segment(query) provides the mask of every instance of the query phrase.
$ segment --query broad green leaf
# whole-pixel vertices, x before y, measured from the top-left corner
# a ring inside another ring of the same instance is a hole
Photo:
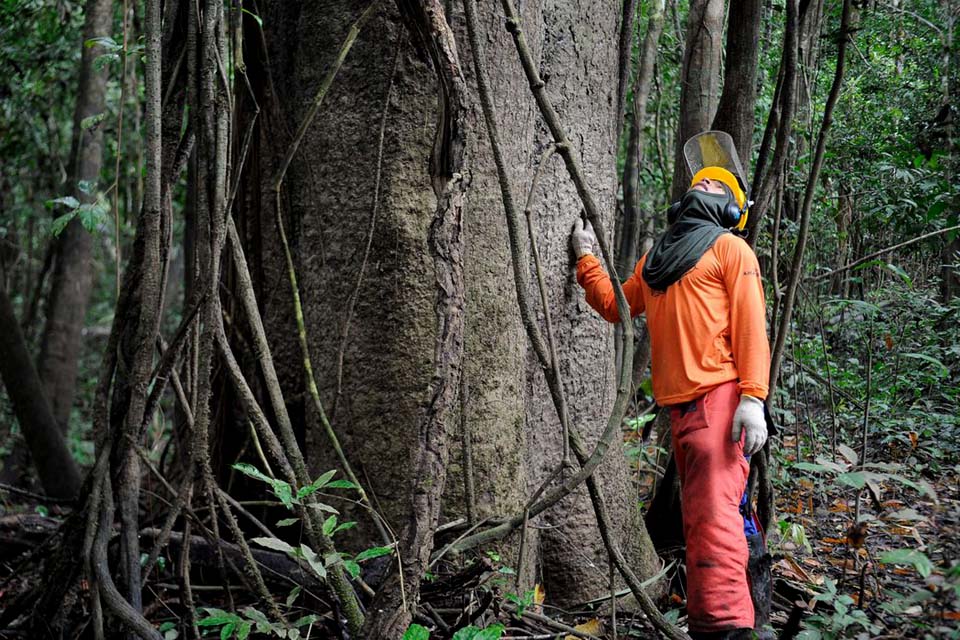
[[[844,465],[833,461],[823,456],[817,456],[816,461],[817,463],[822,465],[831,471],[837,472],[841,472],[849,470],[849,465]]]
[[[101,202],[99,201],[92,203],[86,203],[81,205],[76,209],[76,213],[85,229],[89,232],[94,232],[100,222],[105,220],[108,212]]]
[[[298,585],[291,590],[287,597],[285,601],[286,606],[289,607],[295,602],[297,598],[301,593],[302,587]]]
[[[480,629],[472,625],[459,630],[453,635],[453,640],[499,640],[503,634],[505,629],[504,625],[500,624],[494,624],[482,629]]]
[[[102,46],[109,51],[120,51],[123,47],[112,38],[105,36],[100,37],[97,37],[86,40],[84,44],[86,48],[91,48],[98,45]]]
[[[343,560],[344,569],[355,579],[360,576],[360,567],[355,561],[347,559]]]
[[[417,624],[411,624],[407,629],[402,637],[402,640],[429,640],[430,634],[429,630],[424,626]]]
[[[268,476],[252,465],[245,463],[233,463],[232,468],[250,477],[267,483],[272,485],[274,483],[274,479]]]
[[[333,476],[336,474],[336,470],[329,470],[316,479],[312,484],[317,486],[318,488],[322,488],[326,486],[328,482],[332,480]]]
[[[328,482],[332,479],[336,472],[336,470],[331,470],[326,472],[310,484],[298,490],[296,498],[301,499],[327,486]]]
[[[283,519],[277,522],[276,525],[278,527],[284,527],[293,525],[299,522],[299,518],[286,518],[288,519]]]
[[[237,631],[237,640],[247,640],[251,632],[253,624],[249,621],[242,621]]]
[[[355,527],[357,523],[354,521],[349,521],[340,524],[334,529],[333,534],[334,535],[339,532],[348,529]]]
[[[337,479],[339,480],[334,480],[326,484],[325,488],[330,489],[336,488],[337,489],[360,489],[355,483],[345,479]]]
[[[893,550],[882,553],[879,558],[880,562],[891,564],[905,564],[913,566],[921,577],[926,578],[932,573],[933,565],[929,558],[920,551],[913,549],[900,549],[898,550]]]
[[[321,579],[326,577],[327,572],[324,564],[313,550],[305,544],[300,544],[300,552],[303,558],[307,561],[309,565]]]
[[[852,465],[856,464],[858,460],[858,454],[852,448],[847,445],[843,444],[839,444],[837,448],[838,452]]]
[[[319,620],[319,616],[315,614],[311,614],[302,617],[291,624],[293,627],[297,628],[305,626],[314,623]]]
[[[931,205],[928,210],[925,217],[927,222],[931,221],[938,217],[947,207],[947,202],[943,200],[940,200]]]
[[[333,507],[324,503],[315,502],[309,504],[309,508],[319,511],[329,513],[335,514],[339,514],[339,511]]]
[[[76,210],[58,217],[54,220],[51,226],[51,232],[54,237],[56,237],[60,235],[72,219],[73,220],[76,216]]]
[[[867,480],[867,476],[865,472],[857,471],[840,474],[836,477],[837,481],[857,489],[862,489],[865,485]]]
[[[292,487],[286,482],[280,480],[276,480],[272,482],[273,491],[282,504],[289,509],[293,508],[294,501]]]
[[[266,633],[275,628],[274,624],[270,622],[268,618],[261,612],[253,607],[248,606],[242,610],[245,616],[256,624],[256,630],[260,633]]]
[[[59,204],[64,206],[71,210],[75,209],[80,206],[80,201],[75,197],[70,195],[49,200],[45,203],[49,206],[57,205]]]
[[[332,515],[323,522],[322,529],[324,535],[328,536],[332,535],[336,527],[337,523],[337,519],[336,515]]]
[[[391,554],[393,550],[393,546],[379,546],[367,549],[358,553],[354,559],[356,562],[360,562],[382,556]]]
[[[271,537],[259,537],[251,539],[251,542],[270,549],[290,554],[296,556],[297,554],[297,550],[289,544],[277,538]]]
[[[929,519],[925,516],[920,514],[915,510],[911,508],[905,508],[887,515],[884,519],[911,521],[924,521]]]
[[[799,462],[795,464],[794,463],[793,467],[800,470],[809,472],[818,473],[826,472],[829,470],[823,465],[814,463],[804,462]]]
[[[228,614],[224,616],[213,616],[196,621],[198,626],[218,626],[234,622],[237,618],[232,614]]]
[[[228,640],[233,634],[236,624],[235,622],[231,622],[231,623],[224,625],[221,630],[220,637],[221,640]]]

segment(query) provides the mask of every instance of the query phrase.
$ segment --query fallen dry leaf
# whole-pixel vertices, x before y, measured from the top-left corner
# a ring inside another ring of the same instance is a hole
[[[575,626],[574,630],[595,635],[600,635],[603,631],[603,626],[600,620],[596,618],[594,618]],[[565,640],[578,640],[575,636],[571,635],[567,635]]]
[[[545,599],[545,588],[540,584],[538,583],[535,585],[533,599],[536,604],[542,604]]]
[[[867,533],[867,522],[862,522],[853,525],[848,529],[846,534],[847,538],[847,543],[853,548],[858,549],[862,547],[866,539]]]

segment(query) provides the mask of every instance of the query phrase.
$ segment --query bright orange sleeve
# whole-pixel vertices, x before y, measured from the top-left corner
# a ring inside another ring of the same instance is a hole
[[[588,304],[609,322],[616,323],[620,320],[615,297],[614,288],[608,275],[602,267],[598,258],[590,253],[579,259],[577,265],[577,281],[584,288]],[[643,260],[638,263],[634,272],[623,285],[624,294],[630,306],[631,316],[637,316],[645,310],[642,287],[642,268]]]
[[[744,240],[728,233],[717,240],[715,247],[722,266],[723,276],[730,302],[730,332],[733,355],[740,381],[738,386],[740,393],[763,399],[767,397],[769,380],[770,352],[766,329],[765,301],[759,264],[754,252]]]

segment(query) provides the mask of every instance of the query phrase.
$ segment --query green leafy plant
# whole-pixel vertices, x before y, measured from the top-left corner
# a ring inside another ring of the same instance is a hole
[[[393,550],[393,546],[375,546],[362,551],[354,556],[338,552],[329,553],[322,558],[309,546],[305,544],[294,546],[285,541],[275,537],[258,537],[250,539],[253,543],[266,548],[284,553],[296,560],[305,562],[319,579],[326,578],[328,568],[340,564],[354,579],[360,575],[360,563],[378,557],[391,554]],[[310,484],[295,491],[288,482],[268,476],[252,465],[241,463],[234,463],[233,468],[250,477],[268,484],[274,494],[285,507],[291,510],[297,505],[302,505],[304,499],[323,489],[355,489],[356,485],[346,480],[334,480],[335,470],[327,471]],[[356,526],[356,521],[339,522],[337,510],[330,506],[313,500],[309,506],[320,510],[333,513],[325,519],[322,528],[324,535],[333,538],[337,533]],[[299,521],[296,517],[279,520],[276,526],[290,526]]]
[[[206,615],[198,619],[197,625],[202,628],[220,628],[220,640],[246,640],[254,630],[259,634],[269,635],[290,640],[299,640],[303,635],[301,630],[314,624],[319,620],[319,616],[312,614],[304,616],[292,622],[285,624],[271,621],[261,612],[255,608],[249,606],[242,609],[239,614],[229,612],[221,609],[204,607],[200,610]]]
[[[522,596],[512,593],[505,593],[504,598],[516,606],[516,614],[518,617],[523,615],[524,611],[534,603],[535,595],[535,590],[532,589],[525,592]]]
[[[798,640],[836,640],[853,637],[857,628],[861,628],[872,634],[877,633],[880,627],[870,621],[865,612],[857,608],[853,599],[845,594],[838,593],[836,582],[829,578],[824,581],[824,591],[814,597],[814,601],[822,603],[832,610],[810,616],[804,623],[805,629],[798,634]]]
[[[482,629],[471,625],[458,630],[453,636],[453,640],[499,640],[505,631],[505,625],[497,623],[488,626]]]
[[[428,640],[430,636],[429,630],[421,625],[414,623],[409,626],[402,637],[402,640]]]

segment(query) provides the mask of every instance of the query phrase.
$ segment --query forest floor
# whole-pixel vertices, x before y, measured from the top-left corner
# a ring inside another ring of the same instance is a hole
[[[861,492],[827,474],[792,471],[777,497],[779,541],[772,544],[774,579],[817,594],[808,600],[804,638],[960,638],[960,464],[943,465],[935,473],[924,467],[916,475],[905,470],[906,465],[881,462],[874,467],[893,471],[868,477]],[[909,452],[890,450],[870,453],[891,460],[910,459]],[[782,614],[775,616],[775,623],[785,624],[783,589],[776,590],[775,603]],[[783,450],[790,450],[795,440],[790,436],[784,438]],[[848,473],[844,480],[859,481]],[[861,496],[858,516],[857,493]]]
[[[960,464],[908,476],[901,465],[877,464],[858,491],[855,466],[824,462],[795,465],[793,437],[789,435],[783,439],[782,471],[777,482],[777,528],[768,537],[773,558],[774,600],[772,621],[781,638],[829,639],[960,638]],[[424,585],[425,608],[419,622],[433,629],[432,638],[458,637],[447,629],[470,622],[478,629],[503,625],[501,638],[560,638],[654,638],[654,631],[638,612],[619,611],[615,637],[606,602],[596,602],[569,612],[551,608],[538,590],[521,596],[509,592],[512,580],[494,560],[485,557],[466,570],[446,567]],[[6,501],[0,507],[0,615],[39,581],[43,554],[32,553],[54,532],[67,513],[59,508],[3,492]],[[254,628],[250,638],[277,636],[257,633],[254,613],[238,617],[228,611],[231,606],[216,571],[200,569],[193,586],[202,629],[219,637],[235,637],[244,619]],[[275,593],[278,602],[286,602],[291,619],[302,621],[300,637],[335,637],[335,617],[324,597],[277,583]],[[167,640],[174,640],[183,615],[170,562],[147,585],[144,598]],[[683,597],[672,592],[660,605],[682,627],[686,621]],[[256,602],[241,591],[234,592],[234,610],[249,612]],[[0,639],[26,637],[0,625]],[[889,450],[888,459],[910,459],[901,451]],[[480,614],[465,622],[461,615],[468,610]],[[228,618],[238,624],[225,632]]]

